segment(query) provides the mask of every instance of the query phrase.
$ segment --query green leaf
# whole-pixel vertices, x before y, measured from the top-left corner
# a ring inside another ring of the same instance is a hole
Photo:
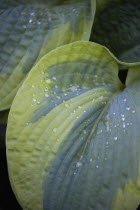
[[[95,9],[95,0],[76,0],[65,2],[65,0],[63,4],[50,6],[45,1],[17,0],[8,1],[2,0],[0,3],[0,27],[1,31],[0,36],[0,45],[1,49],[0,56],[0,64],[1,62],[0,71],[0,110],[8,109],[10,107],[14,97],[17,91],[23,82],[26,76],[30,70],[45,54],[59,46],[79,40],[89,40]]]
[[[121,61],[132,63],[133,62],[140,62],[140,42],[139,44],[140,36],[140,29],[139,25],[140,19],[140,10],[139,1],[137,0],[131,0],[127,1],[121,0],[122,1],[116,0],[114,0],[110,1],[101,1],[101,6],[97,0],[97,12],[93,26],[92,34],[91,39],[93,41],[101,44],[105,46],[111,50]]]
[[[121,83],[118,77],[119,66],[117,60],[114,59],[107,49],[97,44],[89,42],[76,42],[71,44],[58,48],[45,56],[34,67],[18,92],[12,105],[9,118],[7,133],[7,153],[9,173],[12,186],[18,200],[21,205],[24,209],[35,210],[43,209],[43,195],[44,197],[44,209],[58,210],[63,209],[82,209],[80,210],[91,209],[99,210],[118,209],[135,209],[139,202],[140,192],[139,188],[140,178],[140,157],[139,152],[140,144],[139,137],[140,115],[140,77],[138,74],[138,67],[130,67],[130,72],[137,73],[137,79],[132,80],[129,72],[126,87]]]

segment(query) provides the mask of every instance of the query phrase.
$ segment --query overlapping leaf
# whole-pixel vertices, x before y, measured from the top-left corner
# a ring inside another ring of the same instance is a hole
[[[39,210],[43,208],[43,195],[44,197],[44,210],[81,209],[81,210],[90,209],[101,210],[118,209],[125,209],[132,210],[136,208],[139,203],[140,191],[140,157],[139,152],[140,144],[139,137],[140,115],[140,85],[139,66],[135,67],[130,67],[127,80],[126,87],[120,82],[118,75],[119,68],[122,64],[115,60],[106,48],[94,43],[86,42],[76,42],[57,49],[44,56],[40,61],[32,70],[24,83],[18,92],[11,108],[7,133],[7,152],[9,172],[12,186],[17,198],[24,209],[33,210]]]
[[[119,0],[106,0],[101,1],[97,1],[97,12],[94,24],[93,25],[93,29],[91,39],[93,41],[101,44],[106,46],[108,48],[122,61],[131,63],[134,62],[140,62],[140,9],[139,0],[131,0],[127,1],[123,0],[119,1]]]
[[[78,40],[88,40],[89,38],[94,16],[95,6],[95,0],[87,0],[57,1],[52,1],[52,5],[46,3],[49,1],[42,1],[33,0],[35,1],[27,0],[29,1],[21,0],[2,0],[0,3],[0,45],[1,49],[0,54],[0,99],[0,110],[3,110],[9,108],[14,97],[18,89],[21,85],[27,74],[34,65],[43,55],[59,46]]]

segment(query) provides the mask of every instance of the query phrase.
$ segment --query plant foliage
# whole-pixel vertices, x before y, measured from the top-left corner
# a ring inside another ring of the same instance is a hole
[[[6,137],[6,148],[9,176],[12,188],[18,201],[24,210],[125,210],[135,210],[140,202],[140,134],[139,130],[140,124],[140,41],[140,8],[138,0],[57,0],[50,1],[46,0],[36,1],[15,0],[7,1],[1,0],[0,5],[0,24],[1,28],[0,41],[1,48],[0,57],[1,61],[0,76],[0,111],[10,108]],[[0,123],[5,124],[9,112],[0,112]]]

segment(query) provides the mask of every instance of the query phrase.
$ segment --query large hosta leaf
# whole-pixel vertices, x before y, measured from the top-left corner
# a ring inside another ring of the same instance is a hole
[[[18,89],[21,85],[27,74],[37,61],[45,54],[55,48],[62,45],[78,40],[89,40],[89,38],[93,20],[95,8],[95,0],[87,0],[57,1],[52,1],[51,6],[46,3],[49,1],[45,1],[29,0],[28,1],[22,0],[5,0],[1,0],[0,4],[0,64],[1,62],[0,69],[0,110],[6,109],[10,107],[12,101]]]
[[[95,21],[93,25],[93,29],[91,39],[92,40],[96,42],[106,46],[107,47],[122,61],[131,63],[132,62],[140,62],[140,7],[139,0],[128,0],[130,1],[122,0],[104,0],[102,1],[97,1],[97,14],[95,18]]]
[[[119,65],[106,48],[94,43],[86,42],[77,42],[58,48],[44,56],[32,70],[24,83],[18,92],[11,108],[8,125],[7,136],[7,153],[10,179],[14,191],[20,203],[24,209],[33,210],[37,210],[42,209],[44,195],[44,210],[80,210],[93,209],[97,210],[122,209],[135,210],[140,200],[140,155],[139,151],[140,145],[140,134],[139,130],[140,122],[140,81],[139,66],[135,67],[132,66],[129,70],[126,86],[121,83],[118,77]]]

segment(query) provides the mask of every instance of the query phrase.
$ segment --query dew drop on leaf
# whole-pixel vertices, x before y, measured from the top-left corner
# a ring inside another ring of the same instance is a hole
[[[57,132],[57,128],[54,128],[53,131],[55,134]]]
[[[29,23],[32,23],[32,19],[31,20],[30,18]]]
[[[76,167],[78,167],[82,166],[82,163],[81,162],[77,162]]]
[[[52,80],[48,79],[47,78],[46,83],[50,84],[52,82],[50,81]]]

